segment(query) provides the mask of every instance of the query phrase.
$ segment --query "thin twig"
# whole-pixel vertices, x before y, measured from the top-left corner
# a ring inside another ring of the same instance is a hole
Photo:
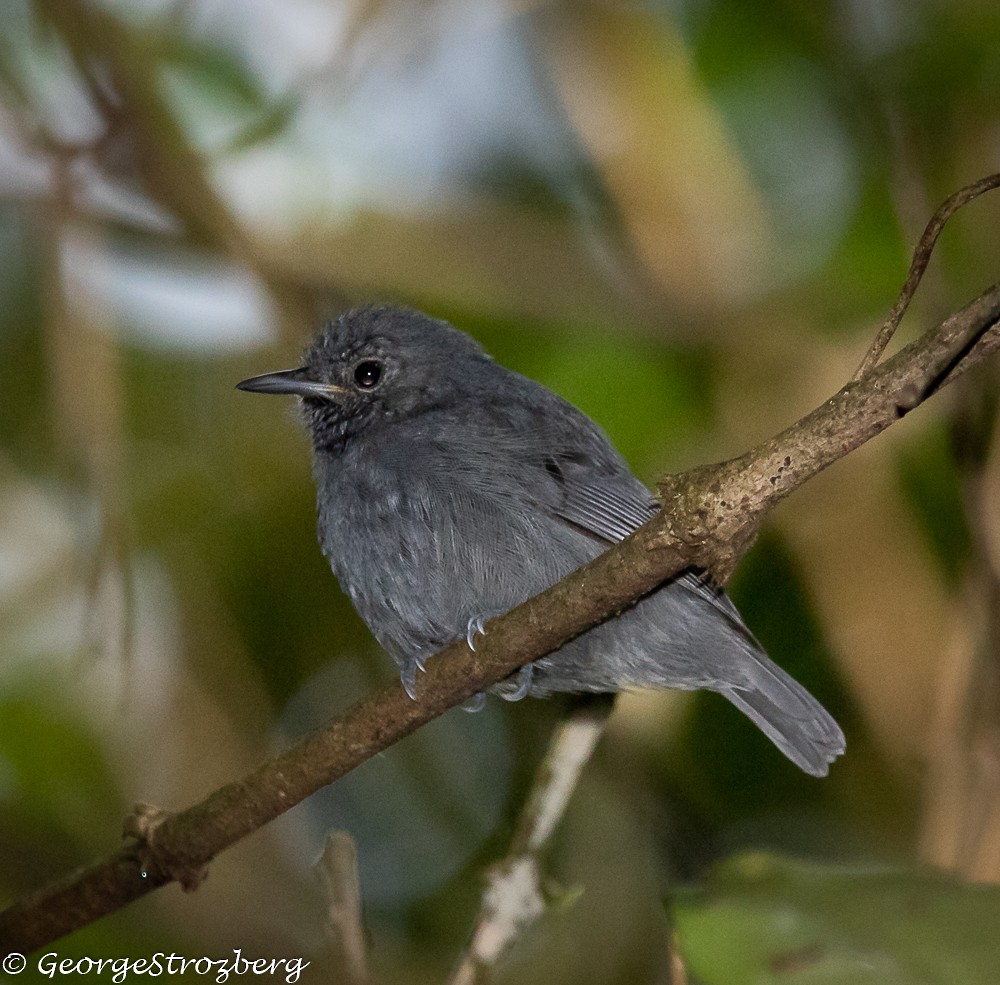
[[[970,201],[987,191],[1000,187],[1000,172],[983,178],[960,189],[943,202],[927,224],[915,250],[906,280],[897,299],[851,380],[855,381],[861,379],[876,366],[898,327],[922,279],[937,240],[945,224],[952,215]]]
[[[369,981],[365,941],[362,918],[361,895],[356,843],[348,831],[336,830],[327,835],[322,854],[316,866],[327,903],[328,925],[335,939],[341,959],[344,985],[366,985]]]
[[[471,985],[482,981],[513,944],[544,912],[545,900],[542,888],[541,858],[557,825],[563,816],[573,791],[603,732],[614,703],[610,695],[580,697],[553,734],[546,755],[537,772],[506,856],[491,867],[472,937],[450,980],[450,985]]]
[[[670,979],[670,985],[688,985],[689,981],[687,974],[687,970],[680,952],[675,933],[671,933],[669,943]]]

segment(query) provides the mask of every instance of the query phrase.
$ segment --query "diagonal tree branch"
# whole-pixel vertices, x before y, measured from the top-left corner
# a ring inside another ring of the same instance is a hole
[[[939,389],[1000,348],[1000,284],[995,284],[970,304],[843,389],[798,422],[739,458],[666,478],[660,488],[665,507],[659,515],[620,544],[538,596],[492,621],[474,653],[460,640],[439,653],[418,682],[415,701],[396,683],[362,700],[333,723],[309,735],[244,778],[223,787],[186,811],[156,818],[135,829],[142,835],[109,857],[41,890],[0,913],[0,948],[30,951],[115,910],[174,879],[191,889],[212,857],[424,724],[624,608],[688,566],[697,565],[725,577],[751,542],[767,512],[803,483],[891,425]]]

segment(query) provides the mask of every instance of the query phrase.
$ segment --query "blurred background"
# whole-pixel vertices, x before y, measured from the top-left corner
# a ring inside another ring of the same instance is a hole
[[[2,0],[0,25],[0,904],[116,848],[121,817],[136,800],[183,809],[394,676],[317,550],[308,445],[291,405],[234,391],[244,376],[292,366],[321,319],[365,300],[408,302],[473,333],[501,362],[549,385],[598,420],[643,479],[738,454],[816,406],[849,378],[902,283],[912,247],[937,203],[960,186],[1000,167],[1000,8],[987,0],[548,2],[417,0]],[[934,866],[968,883],[1000,882],[1000,469],[995,364],[983,367],[785,501],[731,582],[732,594],[764,646],[835,713],[849,749],[823,782],[801,774],[717,695],[624,695],[557,837],[548,868],[568,900],[520,942],[499,979],[506,982],[668,982],[670,925],[663,900],[703,878],[712,863],[748,849],[849,866]],[[468,936],[486,865],[502,853],[560,704],[491,702],[480,716],[454,711],[219,858],[195,895],[170,886],[58,944],[60,954],[302,954],[338,981],[315,862],[324,830],[345,827],[357,839],[371,968],[384,982],[440,982]],[[952,220],[900,335],[908,340],[997,280],[1000,200],[985,197]]]

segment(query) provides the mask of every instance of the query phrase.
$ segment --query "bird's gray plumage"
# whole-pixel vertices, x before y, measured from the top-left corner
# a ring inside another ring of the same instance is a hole
[[[302,409],[314,442],[320,543],[336,575],[379,642],[395,659],[407,684],[427,659],[479,620],[497,615],[543,590],[649,520],[659,508],[600,429],[581,412],[541,385],[495,364],[469,336],[422,314],[390,306],[355,309],[328,324],[308,351],[297,379],[332,387],[329,395],[305,392]],[[719,692],[753,720],[791,760],[810,773],[821,776],[844,747],[843,735],[833,719],[803,687],[768,659],[725,594],[687,573],[536,663],[527,683],[535,696],[561,691],[613,691],[637,687],[704,688]],[[360,387],[351,375],[376,362],[381,378],[369,391]],[[507,681],[496,689],[509,697],[515,686]]]

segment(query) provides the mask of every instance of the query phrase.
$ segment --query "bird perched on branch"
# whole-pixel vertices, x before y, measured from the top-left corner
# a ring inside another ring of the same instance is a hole
[[[242,390],[298,396],[313,444],[320,544],[341,584],[376,638],[400,666],[402,684],[413,697],[416,674],[443,646],[464,635],[472,646],[484,623],[547,588],[653,518],[659,507],[595,422],[544,386],[494,363],[475,340],[445,323],[409,309],[375,305],[352,310],[329,322],[308,349],[301,368],[254,377],[237,384]],[[842,730],[813,696],[768,658],[725,593],[692,573],[685,573],[490,690],[510,700],[561,692],[610,692],[641,687],[713,690],[744,712],[789,759],[811,775],[823,775],[844,746]]]

